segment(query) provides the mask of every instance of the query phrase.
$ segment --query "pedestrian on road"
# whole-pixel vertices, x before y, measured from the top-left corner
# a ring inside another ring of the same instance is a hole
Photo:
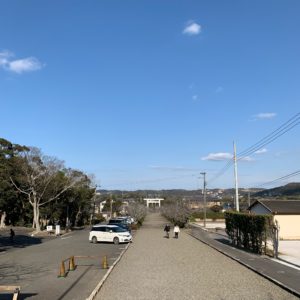
[[[174,227],[174,236],[177,240],[178,238],[178,237],[180,230],[179,226],[176,224]]]
[[[14,230],[11,228],[10,231],[10,240],[13,244],[15,234]]]
[[[166,224],[164,228],[164,230],[166,233],[166,238],[169,238],[170,226],[169,224]]]

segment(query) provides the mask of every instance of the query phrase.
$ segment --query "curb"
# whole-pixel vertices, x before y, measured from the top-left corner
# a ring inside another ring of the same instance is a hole
[[[190,236],[198,240],[215,250],[233,260],[237,262],[242,265],[251,270],[257,274],[265,278],[275,284],[279,286],[285,290],[296,296],[300,298],[300,293],[297,291],[289,287],[273,278],[259,271],[253,267],[237,258],[236,258],[233,256],[214,246],[208,242],[205,241],[200,238],[194,236],[190,233],[188,233]]]
[[[120,260],[129,247],[131,243],[129,242],[123,251],[122,251],[117,259],[108,270],[104,276],[92,292],[88,298],[85,299],[87,300],[93,300],[97,294],[108,277],[116,265]]]

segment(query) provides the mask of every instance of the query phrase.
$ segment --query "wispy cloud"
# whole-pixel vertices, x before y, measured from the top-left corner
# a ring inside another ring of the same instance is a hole
[[[233,158],[233,155],[230,153],[226,153],[221,152],[217,153],[211,153],[206,156],[201,158],[202,160],[215,161],[221,161],[231,159]]]
[[[149,166],[149,168],[156,170],[162,171],[181,172],[198,171],[198,169],[192,168],[190,168],[178,166],[177,167],[159,166],[153,165],[155,166]]]
[[[259,113],[255,115],[253,115],[254,120],[258,120],[271,119],[277,116],[277,113],[271,112],[268,112],[264,113]]]
[[[201,25],[193,21],[189,21],[186,26],[182,32],[182,33],[190,36],[197,35],[201,33],[202,29]]]
[[[253,153],[258,154],[263,154],[269,151],[265,148],[261,148],[263,149],[260,149]]]
[[[223,92],[224,88],[222,86],[218,86],[215,91],[215,93],[219,93]]]
[[[44,65],[36,58],[34,57],[30,57],[19,59],[14,59],[14,55],[12,52],[8,51],[3,51],[1,52],[0,53],[0,68],[9,71],[19,74],[26,72],[36,71],[41,69]]]
[[[198,95],[196,94],[192,96],[192,98],[194,101],[198,100]]]
[[[206,156],[201,158],[202,160],[207,161],[221,161],[233,159],[233,154],[225,152],[220,152],[216,153],[211,153]],[[251,157],[247,156],[239,160],[244,161],[253,161],[253,159]]]

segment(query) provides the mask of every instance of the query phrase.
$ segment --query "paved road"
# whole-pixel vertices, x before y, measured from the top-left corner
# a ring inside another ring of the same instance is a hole
[[[144,300],[165,299],[198,299],[271,299],[297,299],[296,297],[267,280],[197,240],[186,233],[181,232],[178,240],[173,238],[167,239],[163,237],[163,225],[165,221],[159,214],[149,214],[142,229],[137,232],[134,242],[111,273],[96,298],[97,300],[134,299]]]
[[[15,243],[17,247],[6,247],[7,251],[0,252],[0,285],[21,285],[21,295],[20,299],[41,300],[62,300],[81,300],[86,299],[107,271],[101,269],[101,259],[104,255],[108,255],[108,261],[110,265],[114,262],[125,246],[124,244],[117,245],[105,243],[92,244],[88,242],[88,230],[81,231],[75,231],[61,237],[47,239],[47,243],[37,238],[38,243],[31,241],[31,245],[26,244],[24,249],[17,234]],[[100,257],[97,259],[82,259],[75,261],[78,266],[74,272],[70,272],[66,278],[58,278],[59,265],[62,260],[73,255],[88,255]],[[4,295],[0,293],[0,300],[5,299]],[[11,296],[5,298],[11,300]],[[5,237],[2,237],[6,243]]]

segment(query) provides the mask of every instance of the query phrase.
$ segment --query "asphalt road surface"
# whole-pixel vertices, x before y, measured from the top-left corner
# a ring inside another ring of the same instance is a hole
[[[42,239],[29,237],[16,233],[14,244],[11,244],[8,237],[1,235],[0,242],[2,245],[0,255],[0,285],[21,285],[21,294],[19,299],[42,300],[82,300],[87,298],[95,287],[105,274],[107,270],[103,270],[101,264],[103,256],[107,255],[109,266],[115,261],[127,244],[122,244],[116,245],[109,243],[102,243],[94,244],[88,242],[89,230],[72,231],[65,236]],[[95,256],[95,258],[82,258],[75,260],[77,266],[76,270],[68,273],[67,277],[63,278],[58,278],[61,261],[73,255],[78,256]],[[5,296],[0,292],[0,300],[12,299],[11,295]]]

